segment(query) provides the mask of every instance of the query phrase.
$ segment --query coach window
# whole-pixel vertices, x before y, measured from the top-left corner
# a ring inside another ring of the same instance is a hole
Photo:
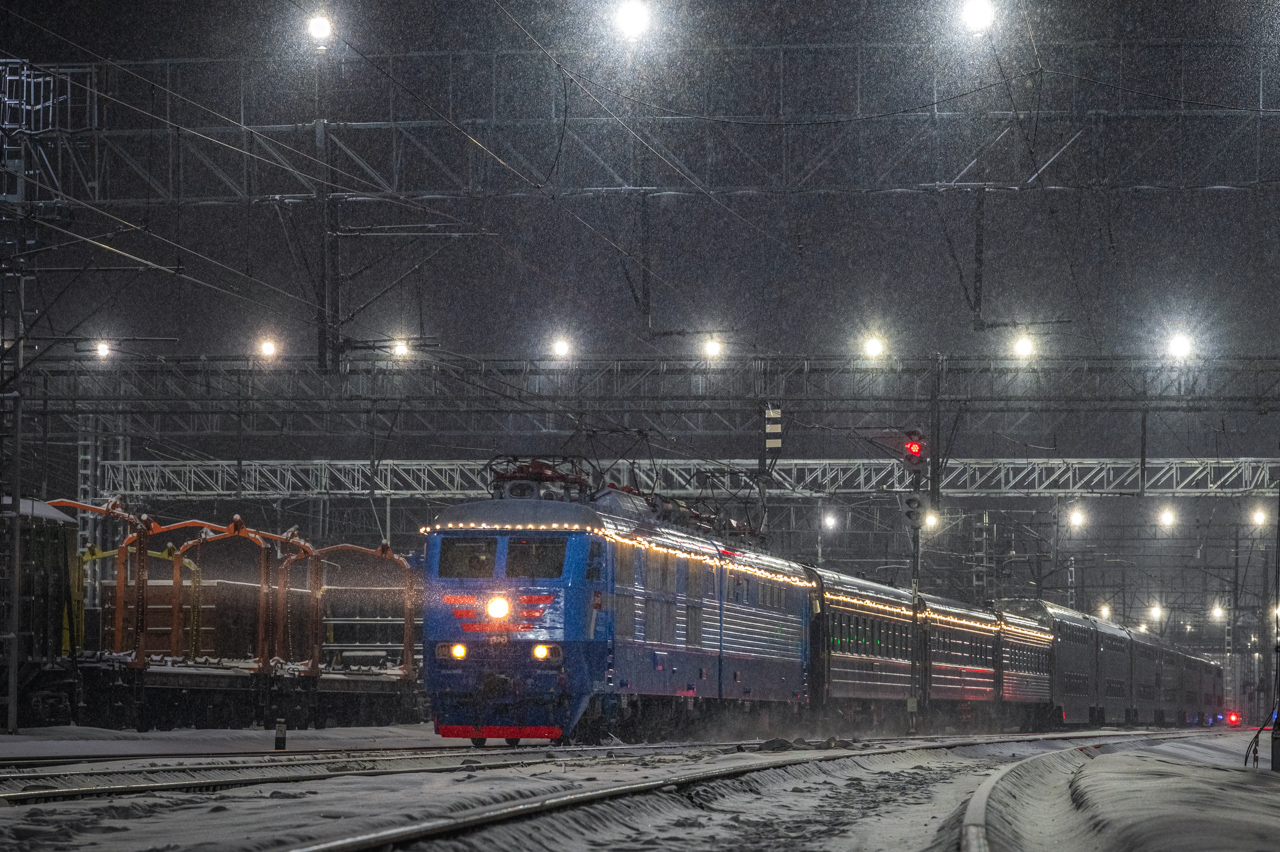
[[[616,550],[615,563],[615,587],[630,587],[634,585],[636,563],[640,549],[634,545],[630,544],[619,543]]]
[[[557,579],[562,575],[567,545],[567,539],[561,537],[553,538],[536,537],[523,539],[511,537],[508,544],[508,552],[506,562],[506,576],[514,578],[547,579]]]
[[[686,597],[690,599],[699,599],[703,597],[703,589],[704,577],[706,569],[702,563],[691,559],[688,563],[686,579]]]
[[[438,576],[447,579],[478,578],[493,578],[496,558],[497,537],[481,538],[465,538],[443,537],[441,541]]]

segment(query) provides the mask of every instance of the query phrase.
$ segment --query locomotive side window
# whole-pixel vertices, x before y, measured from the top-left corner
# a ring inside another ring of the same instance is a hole
[[[629,594],[616,594],[615,599],[615,639],[622,641],[632,639],[634,632],[635,610],[635,597]]]
[[[686,645],[690,647],[700,647],[702,643],[702,606],[691,605],[686,607]]]
[[[493,578],[496,556],[497,538],[463,538],[443,537],[441,541],[438,576],[446,579],[477,578]]]
[[[590,545],[587,569],[585,577],[587,581],[598,581],[602,579],[604,567],[604,546],[602,541],[592,541]]]
[[[701,562],[691,560],[688,564],[686,584],[686,597],[692,599],[697,599],[703,597],[703,585],[706,568]]]
[[[620,587],[634,587],[636,563],[640,549],[634,545],[619,543],[617,547],[615,563],[615,586]]]
[[[513,537],[509,540],[506,564],[506,576],[536,579],[554,579],[562,576],[568,539],[562,538],[536,538],[520,539]]]

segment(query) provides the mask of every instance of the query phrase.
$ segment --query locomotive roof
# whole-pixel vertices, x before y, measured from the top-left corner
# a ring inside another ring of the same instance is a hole
[[[488,528],[504,529],[519,527],[527,529],[538,529],[555,525],[554,529],[573,529],[576,524],[579,529],[603,529],[606,523],[601,515],[586,505],[555,500],[515,499],[489,499],[449,506],[440,511],[433,525],[442,531],[449,531],[451,523],[453,529]]]

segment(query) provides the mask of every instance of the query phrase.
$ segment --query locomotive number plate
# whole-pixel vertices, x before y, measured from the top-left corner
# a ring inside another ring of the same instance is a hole
[[[505,635],[496,635],[489,637],[488,642],[490,644],[509,644],[509,637]]]

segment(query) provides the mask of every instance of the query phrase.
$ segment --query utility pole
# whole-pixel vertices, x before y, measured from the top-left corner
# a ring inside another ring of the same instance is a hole
[[[336,246],[334,234],[333,187],[333,175],[327,138],[327,120],[324,115],[327,108],[326,95],[327,51],[320,45],[316,57],[315,92],[315,142],[317,157],[321,162],[320,181],[316,188],[321,214],[321,279],[318,289],[318,365],[321,370],[337,369],[340,356],[340,280],[335,255]]]
[[[7,395],[11,400],[11,452],[9,482],[12,517],[10,559],[10,600],[8,637],[7,730],[10,734],[18,734],[18,720],[20,681],[20,670],[23,662],[22,621],[22,551],[21,542],[22,526],[21,503],[22,443],[22,425],[23,407],[20,389],[25,331],[23,325],[24,291],[22,274],[18,272],[14,277],[17,283],[16,303],[13,307],[12,325],[14,334],[11,345],[12,371],[9,376],[14,388]]]

